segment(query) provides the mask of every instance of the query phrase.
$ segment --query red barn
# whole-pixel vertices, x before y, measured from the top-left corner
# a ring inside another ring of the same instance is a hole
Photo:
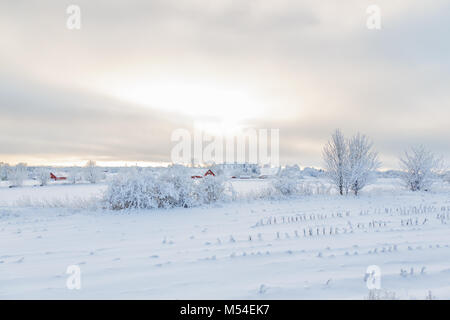
[[[56,176],[52,173],[50,173],[50,178],[56,181],[61,180],[65,180],[68,178],[64,177],[58,177]]]
[[[210,169],[203,175],[206,176],[210,175],[215,176],[215,175],[211,169]]]
[[[204,174],[205,177],[209,175],[215,176],[214,172],[210,169]],[[203,178],[203,176],[195,175],[191,176],[192,180],[193,179]]]

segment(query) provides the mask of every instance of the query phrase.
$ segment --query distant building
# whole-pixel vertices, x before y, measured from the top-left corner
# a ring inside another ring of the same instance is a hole
[[[67,177],[63,176],[59,175],[61,176],[56,176],[55,174],[51,173],[50,174],[50,178],[54,180],[55,181],[63,180],[67,180]]]
[[[192,175],[191,178],[193,179],[197,179],[202,178],[208,176],[216,176],[216,174],[210,169],[206,171],[203,175],[204,176],[198,175]]]

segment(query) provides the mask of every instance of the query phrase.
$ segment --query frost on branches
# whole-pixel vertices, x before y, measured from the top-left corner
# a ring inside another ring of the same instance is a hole
[[[143,170],[139,171],[137,169],[130,173],[124,174],[120,174],[111,181],[106,192],[105,200],[110,208],[115,210],[128,209],[150,209],[157,208],[192,207],[224,200],[228,199],[228,188],[224,179],[219,176],[214,177],[210,176],[199,179],[192,179],[185,168],[173,167],[160,174]]]
[[[427,191],[433,182],[433,180],[440,166],[441,160],[423,146],[419,146],[417,147],[412,147],[410,152],[406,151],[404,155],[400,160],[400,164],[404,172],[402,176],[401,176],[407,188],[412,191]]]
[[[98,182],[101,178],[101,173],[98,167],[97,166],[95,161],[91,160],[89,160],[85,166],[84,171],[84,178],[89,182],[94,184]]]
[[[11,187],[18,187],[22,186],[25,179],[27,179],[28,175],[27,169],[27,165],[22,163],[20,163],[15,166],[9,168],[8,177],[9,180],[11,184]]]
[[[331,139],[325,146],[323,150],[323,156],[327,173],[327,175],[331,181],[337,188],[340,195],[343,195],[348,189],[348,182],[346,179],[346,173],[348,162],[348,146],[346,140],[344,136],[340,130],[336,130],[332,135]]]
[[[357,134],[350,139],[346,139],[338,128],[332,135],[331,139],[325,146],[323,152],[323,157],[325,164],[327,175],[333,184],[337,188],[340,195],[347,194],[350,190],[356,195],[367,185],[375,179],[373,173],[380,165],[376,151],[372,151],[373,144],[365,135]]]
[[[50,170],[47,168],[37,168],[35,172],[35,175],[38,182],[39,180],[40,186],[45,186],[47,185],[50,178]]]
[[[355,195],[368,184],[374,180],[374,171],[379,168],[380,162],[378,161],[376,152],[371,151],[373,144],[366,136],[358,133],[348,141],[348,167],[346,177],[347,178],[349,187]]]

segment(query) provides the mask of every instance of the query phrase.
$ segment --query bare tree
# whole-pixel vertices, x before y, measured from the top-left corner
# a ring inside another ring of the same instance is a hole
[[[68,179],[69,182],[73,184],[75,184],[80,181],[82,180],[82,173],[80,169],[78,167],[74,167],[69,170]]]
[[[336,129],[331,138],[325,146],[323,150],[323,157],[325,164],[328,176],[333,183],[337,188],[341,196],[348,190],[348,185],[346,179],[346,173],[348,161],[348,146],[345,137],[339,129]]]
[[[46,186],[50,178],[50,170],[47,168],[38,168],[35,173],[36,175],[36,179],[40,182],[40,186]]]
[[[9,166],[7,163],[0,162],[0,181],[3,181],[8,179]]]
[[[370,182],[374,180],[374,171],[379,168],[381,164],[378,159],[377,153],[372,150],[373,144],[367,136],[358,133],[348,141],[348,170],[346,174],[346,178],[349,186],[355,195],[358,195],[359,191],[365,187]]]
[[[91,183],[95,184],[96,183],[100,180],[100,174],[99,169],[96,165],[96,162],[92,160],[89,160],[85,166],[85,179]]]
[[[27,178],[28,174],[27,169],[27,165],[23,163],[20,163],[13,167],[10,167],[10,171],[8,174],[8,179],[11,183],[11,187],[18,187],[23,185],[23,181]]]
[[[441,160],[434,154],[428,150],[422,145],[411,148],[411,152],[405,151],[404,156],[400,160],[400,164],[404,172],[402,178],[407,188],[412,191],[428,190],[432,183],[436,173],[440,166]]]

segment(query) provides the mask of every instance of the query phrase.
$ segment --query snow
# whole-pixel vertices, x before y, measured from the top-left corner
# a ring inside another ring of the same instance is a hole
[[[364,279],[368,265],[378,265],[381,271],[380,296],[404,299],[425,299],[429,292],[438,299],[450,299],[450,189],[448,183],[435,188],[433,192],[405,192],[396,178],[386,178],[363,190],[360,196],[317,195],[276,201],[243,201],[192,208],[116,211],[71,206],[75,202],[99,198],[106,188],[105,184],[54,184],[43,187],[0,188],[0,299],[263,299],[365,299],[370,295]],[[70,290],[65,286],[69,276],[66,271],[69,265],[79,265],[81,272],[81,290]],[[263,189],[270,180],[233,180],[237,192]],[[70,202],[69,208],[45,206],[57,200]],[[319,179],[308,177],[308,181],[326,183]]]
[[[78,200],[88,200],[94,198],[100,198],[107,186],[106,184],[68,184],[64,182],[53,182],[44,187],[40,187],[37,182],[35,185],[33,180],[27,180],[24,187],[14,188],[0,187],[0,207],[11,206],[27,206],[28,203],[37,204],[41,203],[48,204],[63,201],[67,203],[72,203]]]

